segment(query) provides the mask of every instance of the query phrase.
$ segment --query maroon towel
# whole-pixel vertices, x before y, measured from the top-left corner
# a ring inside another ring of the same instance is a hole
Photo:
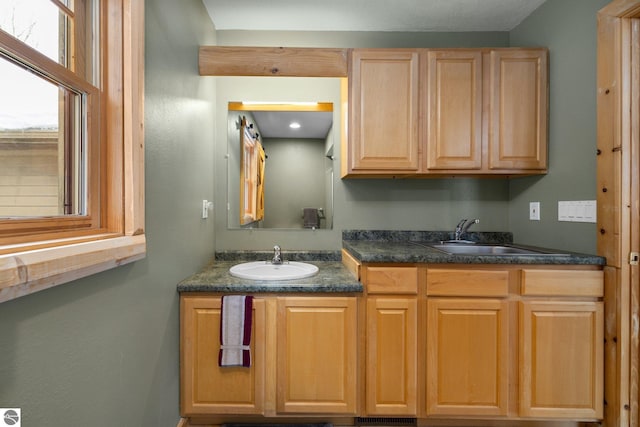
[[[218,362],[219,366],[236,366],[251,367],[251,362],[250,347],[252,323],[252,308],[253,296],[222,296],[220,331],[220,349],[218,357]]]

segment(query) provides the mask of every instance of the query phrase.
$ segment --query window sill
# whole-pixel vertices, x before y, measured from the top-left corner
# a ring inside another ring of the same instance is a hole
[[[21,252],[0,256],[0,303],[43,290],[144,258],[146,253],[146,239],[144,234],[132,236],[122,236],[67,245]]]

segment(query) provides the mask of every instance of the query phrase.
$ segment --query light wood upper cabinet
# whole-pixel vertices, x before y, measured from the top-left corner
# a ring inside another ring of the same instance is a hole
[[[356,297],[284,297],[277,299],[277,390],[276,395],[277,413],[356,414],[357,320]]]
[[[343,175],[409,173],[417,173],[420,167],[419,106],[419,50],[405,49],[354,49],[351,56],[349,82],[349,114],[347,159],[343,159]]]
[[[500,49],[353,49],[350,63],[348,99],[349,105],[347,141],[344,141],[342,176],[371,176],[504,175],[526,175],[547,173],[548,51],[543,48],[504,48]]]
[[[253,300],[253,324],[251,344],[252,366],[248,368],[238,367],[218,367],[218,356],[220,345],[221,297],[193,296],[181,297],[181,413],[186,416],[208,414],[262,414],[264,410],[265,356],[265,305],[263,300]]]
[[[479,170],[482,166],[482,95],[483,91],[482,78],[482,52],[478,50],[436,50],[427,52],[427,134],[427,170],[446,169],[462,169]]]
[[[490,78],[489,161],[490,170],[507,169],[542,170],[547,169],[548,72],[547,51],[542,49],[510,49],[490,51]]]

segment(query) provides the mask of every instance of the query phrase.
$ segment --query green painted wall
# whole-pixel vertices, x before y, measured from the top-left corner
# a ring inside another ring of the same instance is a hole
[[[179,330],[177,282],[200,268],[213,256],[214,222],[200,219],[201,199],[213,199],[213,119],[215,84],[199,78],[197,68],[197,46],[215,42],[215,33],[202,4],[198,1],[182,2],[155,0],[146,2],[146,226],[148,253],[144,260],[12,301],[0,304],[0,407],[22,407],[23,426],[67,427],[72,426],[110,427],[121,426],[175,427],[178,421],[179,376],[178,371]]]
[[[21,406],[25,426],[125,426],[174,427],[178,420],[179,375],[178,370],[178,299],[175,283],[202,267],[212,256],[215,244],[232,249],[230,239],[218,239],[219,227],[199,218],[201,198],[219,201],[217,159],[221,155],[215,129],[216,80],[197,76],[197,45],[217,42],[204,8],[199,2],[146,1],[146,228],[149,252],[144,260],[0,305],[0,407]],[[551,221],[547,206],[562,199],[595,198],[595,177],[593,153],[595,146],[595,11],[605,4],[604,0],[551,0],[509,35],[513,45],[545,45],[551,47],[551,171],[548,176],[513,180],[363,180],[336,181],[336,231],[315,240],[314,234],[287,233],[264,237],[248,234],[238,237],[240,248],[262,247],[276,238],[292,248],[339,248],[339,230],[345,228],[450,229],[461,216],[479,217],[483,221],[477,229],[494,230],[512,229],[519,240],[589,251],[594,247],[594,226]],[[508,46],[508,34],[443,34],[338,33],[334,34],[261,34],[259,39],[250,36],[246,44],[340,46]],[[524,220],[529,200],[541,200],[543,220],[537,229]],[[221,44],[233,44],[238,36],[220,32],[216,37]]]
[[[510,33],[510,44],[514,46],[547,46],[550,51],[549,153],[549,173],[543,177],[512,179],[509,189],[509,224],[517,242],[592,253],[596,252],[596,224],[558,222],[557,201],[595,200],[596,193],[596,14],[609,0],[548,0]],[[541,201],[541,221],[528,221],[529,201]]]
[[[232,46],[283,46],[306,47],[354,47],[399,48],[432,47],[495,47],[508,45],[508,32],[386,32],[373,32],[369,31],[353,32],[338,31],[330,32],[309,31],[305,32],[275,31],[244,31],[222,30],[217,32],[217,44]]]

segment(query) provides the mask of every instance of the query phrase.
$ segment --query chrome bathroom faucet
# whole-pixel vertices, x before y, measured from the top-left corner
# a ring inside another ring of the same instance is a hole
[[[272,260],[271,263],[274,264],[278,265],[283,264],[283,260],[281,254],[281,250],[280,246],[276,245],[275,245],[273,249],[274,249],[274,255]]]
[[[467,232],[470,227],[475,224],[479,223],[479,219],[467,220],[469,219],[462,219],[457,225],[454,232],[454,240],[456,241],[460,241],[463,234]]]

